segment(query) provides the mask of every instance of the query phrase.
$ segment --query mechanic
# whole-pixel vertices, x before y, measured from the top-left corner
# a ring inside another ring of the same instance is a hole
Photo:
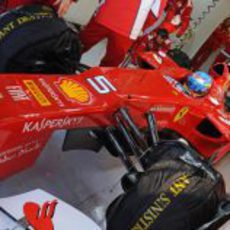
[[[181,37],[185,32],[189,26],[191,14],[193,9],[192,1],[190,0],[169,0],[168,4],[166,8],[166,17],[160,27],[166,29],[170,34],[175,33],[176,37]]]
[[[10,10],[22,5],[39,4],[49,5],[54,7],[56,9],[59,16],[63,16],[66,13],[70,6],[73,1],[74,0],[1,0],[0,3],[0,14],[5,12],[6,11]]]
[[[143,51],[151,51],[155,52],[162,51],[166,53],[170,48],[171,42],[171,41],[169,38],[169,34],[167,30],[163,29],[159,29],[159,30],[153,32],[145,37],[142,41],[139,49]]]
[[[217,28],[202,46],[196,54],[192,61],[193,68],[196,69],[200,68],[202,65],[209,57],[212,53],[212,52],[216,52],[218,49],[222,48],[222,52],[228,54],[226,55],[220,53],[217,57],[215,61],[215,63],[224,61],[228,58],[225,57],[229,54],[230,57],[230,17],[227,17],[221,25],[217,27]]]
[[[91,20],[84,30],[80,33],[80,37],[84,47],[83,53],[87,51],[96,44],[103,39],[106,38],[108,39],[106,54],[101,63],[101,65],[106,66],[116,66],[120,64],[123,60],[127,52],[133,43],[138,37],[140,35],[146,21],[148,17],[152,17],[154,19],[153,22],[154,24],[160,16],[164,13],[163,12],[168,0],[105,0],[101,2],[101,3],[96,13]]]
[[[198,71],[186,77],[186,80],[182,80],[185,90],[193,97],[202,97],[208,94],[211,88],[213,83],[213,79],[210,75],[206,73],[201,71]]]
[[[171,40],[169,39],[169,35],[167,30],[163,29],[159,29],[150,33],[150,34],[138,39],[136,43],[137,43],[136,47],[133,49],[132,54],[132,62],[133,64],[137,64],[138,62],[140,53],[147,51],[151,51],[156,53],[160,52],[167,53],[170,48],[171,44]]]

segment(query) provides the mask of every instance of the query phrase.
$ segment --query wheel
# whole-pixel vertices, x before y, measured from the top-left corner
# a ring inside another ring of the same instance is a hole
[[[223,177],[208,164],[198,157],[196,152],[178,142],[171,141],[162,143],[155,148],[152,155],[155,159],[151,167],[140,175],[139,180],[128,189],[126,188],[125,192],[113,201],[109,207],[107,213],[107,230],[120,230],[143,229],[156,230],[160,229],[164,230],[168,230],[170,225],[170,230],[187,230],[196,229],[208,222],[213,221],[214,217],[218,210],[219,204],[225,199],[226,193]],[[194,159],[194,161],[187,161],[187,159]]]
[[[81,55],[81,47],[77,32],[72,30],[63,19],[59,18],[58,17],[53,9],[49,7],[45,7],[41,5],[31,5],[20,7],[5,14],[0,19],[0,30],[2,30],[8,25],[23,18],[33,17],[33,20],[26,21],[19,25],[14,27],[10,32],[5,34],[4,38],[1,37],[0,42],[0,73],[40,73],[53,74],[57,73],[64,74],[74,74],[77,68]],[[36,15],[45,15],[42,18]]]

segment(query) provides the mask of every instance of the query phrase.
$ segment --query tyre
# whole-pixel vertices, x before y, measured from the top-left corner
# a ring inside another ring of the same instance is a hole
[[[197,153],[184,144],[174,141],[161,142],[148,156],[151,160],[152,164],[145,172],[141,172],[139,177],[135,184],[128,189],[121,195],[112,202],[107,211],[107,230],[139,230],[143,229],[154,230],[193,230],[197,229],[204,224],[213,220],[218,212],[220,203],[225,199],[226,195],[225,186],[223,178],[219,173],[212,168],[210,164],[200,158]]]
[[[7,32],[0,36],[0,73],[38,73],[53,74],[57,73],[64,74],[71,74],[75,73],[77,67],[81,56],[80,43],[77,33],[70,28],[63,19],[59,18],[58,17],[53,9],[49,7],[40,5],[32,5],[28,6],[24,6],[8,12],[0,18],[0,31],[5,31],[7,25],[11,24],[15,25]]]

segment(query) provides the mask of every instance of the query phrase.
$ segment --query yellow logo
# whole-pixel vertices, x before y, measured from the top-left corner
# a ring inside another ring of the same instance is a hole
[[[90,95],[88,91],[85,88],[75,81],[70,79],[62,79],[58,85],[58,86],[65,96],[72,101],[83,103],[88,103],[90,100]]]
[[[50,106],[51,104],[51,103],[43,93],[37,85],[33,80],[24,80],[23,82],[27,88],[36,100],[41,106]]]
[[[184,107],[175,115],[177,116],[175,116],[173,121],[176,122],[177,122],[184,118],[185,115],[189,112],[189,108],[188,107]]]
[[[169,183],[172,185],[168,185],[171,187],[165,187],[165,192],[162,192],[157,196],[143,213],[135,224],[131,229],[132,230],[141,230],[152,229],[153,225],[162,214],[164,213],[168,206],[176,204],[175,203],[175,198],[183,194],[185,194],[185,190],[190,186],[191,182],[189,179],[189,175],[185,174],[183,174],[175,180]]]

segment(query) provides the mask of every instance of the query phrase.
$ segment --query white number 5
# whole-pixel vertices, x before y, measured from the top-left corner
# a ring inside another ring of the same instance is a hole
[[[91,78],[93,79],[89,78],[87,80],[96,91],[101,94],[107,94],[111,92],[112,91],[117,91],[116,89],[108,79],[103,76],[97,76],[93,78]]]

